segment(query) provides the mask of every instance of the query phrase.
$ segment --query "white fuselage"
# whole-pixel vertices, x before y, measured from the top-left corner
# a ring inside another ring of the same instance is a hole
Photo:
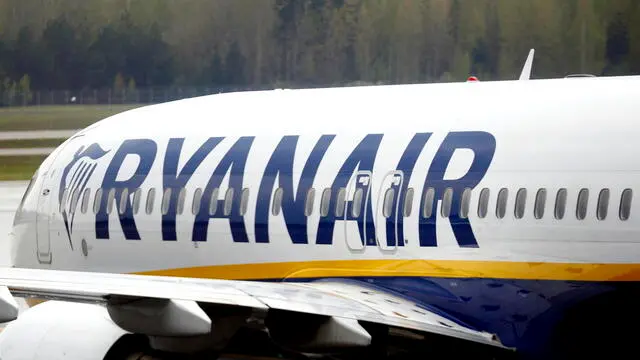
[[[400,277],[607,281],[614,280],[640,281],[640,203],[634,199],[640,179],[640,130],[636,113],[640,90],[640,77],[541,80],[303,90],[283,90],[216,95],[145,107],[113,116],[87,128],[61,145],[41,166],[16,217],[14,264],[20,267],[174,275],[240,279],[312,279],[326,277]],[[502,217],[497,194],[504,188],[508,193]],[[323,208],[323,190],[332,189],[328,207]],[[104,198],[93,211],[97,189],[102,189]],[[213,216],[209,212],[210,198],[218,199]],[[482,197],[482,189],[488,189],[485,217]],[[162,202],[166,188],[171,188],[170,201]],[[581,189],[588,189],[588,199],[578,199]],[[526,195],[516,200],[519,189],[526,189]],[[149,191],[155,192],[153,203],[148,203]],[[412,201],[406,205],[407,192],[413,192]],[[109,194],[115,188],[111,212]]]

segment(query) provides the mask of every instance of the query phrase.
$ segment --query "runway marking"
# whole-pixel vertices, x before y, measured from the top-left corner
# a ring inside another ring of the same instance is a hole
[[[43,130],[21,131],[10,131],[0,132],[0,140],[22,140],[45,139],[58,139],[70,137],[81,130],[77,129],[74,130]]]

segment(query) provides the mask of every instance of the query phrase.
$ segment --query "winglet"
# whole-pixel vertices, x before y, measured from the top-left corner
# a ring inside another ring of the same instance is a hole
[[[531,75],[533,59],[534,57],[535,49],[531,49],[525,62],[525,64],[520,75],[520,76],[519,80],[529,80]]]

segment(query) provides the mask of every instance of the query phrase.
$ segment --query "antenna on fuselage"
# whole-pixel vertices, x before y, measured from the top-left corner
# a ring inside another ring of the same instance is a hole
[[[533,59],[534,57],[535,49],[531,49],[528,55],[521,73],[520,76],[519,80],[529,80],[531,75]]]

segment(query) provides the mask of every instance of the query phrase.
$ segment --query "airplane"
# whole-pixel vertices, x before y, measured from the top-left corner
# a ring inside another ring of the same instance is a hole
[[[452,357],[564,358],[632,351],[634,332],[624,327],[639,319],[636,303],[640,281],[639,204],[633,199],[639,182],[636,106],[640,93],[639,76],[531,80],[525,75],[518,80],[244,92],[204,96],[137,108],[106,118],[74,134],[45,159],[31,179],[17,211],[10,238],[12,267],[0,269],[0,322],[11,321],[0,334],[0,359],[78,359],[159,358],[215,358],[230,353],[257,355],[270,351],[280,358],[413,358],[436,354]],[[16,296],[45,300],[17,316]]]

